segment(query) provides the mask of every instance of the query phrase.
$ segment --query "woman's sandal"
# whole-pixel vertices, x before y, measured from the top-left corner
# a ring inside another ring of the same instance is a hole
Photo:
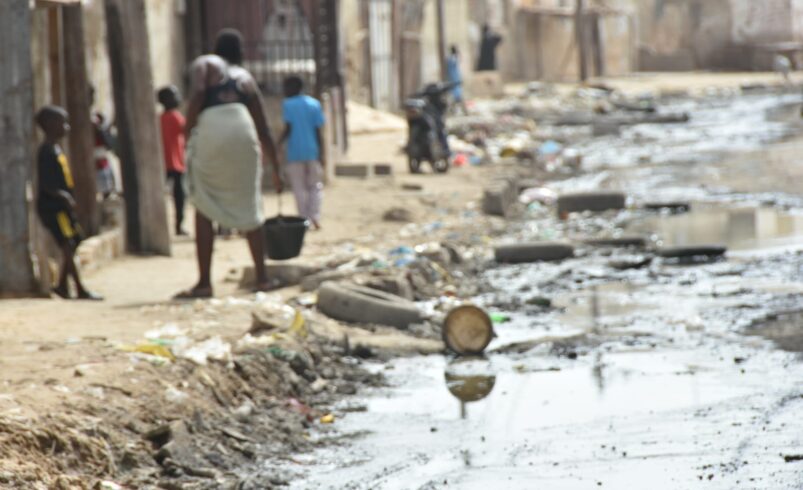
[[[193,288],[188,290],[180,292],[173,297],[173,300],[181,300],[204,299],[208,299],[213,297],[213,292],[212,288]]]
[[[94,293],[90,291],[83,291],[78,293],[77,299],[79,300],[98,301],[103,301],[104,299],[103,297]]]

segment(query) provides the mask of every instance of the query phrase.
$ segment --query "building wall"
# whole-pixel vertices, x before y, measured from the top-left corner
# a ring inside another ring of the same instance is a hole
[[[642,70],[745,69],[768,69],[771,64],[766,61],[772,56],[762,56],[757,47],[764,45],[793,42],[803,42],[803,0],[642,0],[634,3],[638,10],[640,56],[639,65]]]

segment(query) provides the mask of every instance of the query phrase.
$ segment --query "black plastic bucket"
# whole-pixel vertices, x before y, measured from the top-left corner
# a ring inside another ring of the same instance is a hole
[[[265,239],[265,253],[267,257],[273,260],[286,260],[294,258],[300,255],[303,245],[304,238],[309,225],[308,220],[302,217],[282,216],[276,216],[265,221],[263,225],[263,231]]]

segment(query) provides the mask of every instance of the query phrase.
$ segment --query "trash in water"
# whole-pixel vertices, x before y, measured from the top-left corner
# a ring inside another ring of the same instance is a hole
[[[331,424],[335,422],[335,417],[334,415],[330,413],[325,415],[320,418],[320,422],[323,424]]]
[[[492,313],[489,315],[491,319],[494,324],[500,324],[507,323],[511,321],[511,319],[508,315],[501,313],[495,312],[497,313]]]

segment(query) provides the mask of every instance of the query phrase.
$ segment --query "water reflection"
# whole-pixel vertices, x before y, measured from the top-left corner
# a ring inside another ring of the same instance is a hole
[[[694,206],[689,214],[656,217],[638,226],[639,229],[652,230],[659,236],[665,246],[678,246],[716,244],[726,245],[732,250],[745,250],[803,243],[803,215],[795,215],[771,208],[726,208],[718,207],[710,208]]]
[[[487,359],[479,358],[459,358],[449,363],[444,373],[447,388],[452,395],[460,401],[460,418],[465,419],[467,415],[466,404],[479,401],[487,397],[493,390],[496,380],[496,375],[492,370],[491,364]]]

